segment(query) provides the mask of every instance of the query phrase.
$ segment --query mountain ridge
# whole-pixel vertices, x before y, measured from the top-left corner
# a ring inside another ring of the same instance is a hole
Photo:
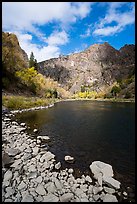
[[[109,44],[105,42],[106,43],[100,44],[96,44],[92,45],[84,51],[65,56],[61,56],[57,58],[53,58],[38,63],[38,68],[39,72],[48,77],[48,76],[59,82],[60,84],[72,93],[74,93],[81,90],[81,86],[91,86],[89,90],[96,90],[94,91],[105,90],[109,86],[113,84],[114,82],[123,78],[126,78],[134,72],[135,68],[135,47],[133,44],[124,46],[117,50]]]

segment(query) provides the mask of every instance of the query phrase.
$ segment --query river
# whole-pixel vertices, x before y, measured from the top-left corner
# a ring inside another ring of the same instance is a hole
[[[89,173],[89,166],[93,161],[98,160],[111,164],[113,168],[116,178],[120,181],[126,186],[131,186],[133,189],[135,185],[135,103],[114,102],[90,101],[69,101],[65,102],[61,102],[57,103],[51,108],[47,109],[21,113],[16,115],[16,120],[20,122],[25,122],[30,128],[29,133],[32,133],[34,128],[38,129],[37,135],[48,135],[51,139],[50,147],[50,151],[54,153],[58,161],[61,161],[63,167],[73,167],[76,172],[83,173]],[[65,163],[64,158],[65,155],[69,155],[74,156],[75,160],[74,164],[69,164]]]

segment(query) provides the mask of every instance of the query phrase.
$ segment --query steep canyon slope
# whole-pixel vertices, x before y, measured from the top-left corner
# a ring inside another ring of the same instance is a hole
[[[107,43],[106,42],[103,44],[94,44],[84,51],[66,56],[62,56],[44,61],[38,63],[38,68],[39,72],[48,77],[49,76],[60,83],[61,86],[73,93],[80,91],[82,86],[88,87],[92,92],[92,90],[99,91],[104,91],[109,87],[116,81],[126,79],[134,75],[135,69],[135,45],[126,45],[119,50],[117,50]],[[135,86],[133,82],[132,88]],[[131,91],[134,92],[134,90]]]

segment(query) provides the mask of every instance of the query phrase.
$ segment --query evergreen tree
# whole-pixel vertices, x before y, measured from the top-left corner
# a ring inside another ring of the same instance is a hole
[[[34,56],[33,52],[31,52],[29,62],[29,67],[35,67],[36,70],[37,68],[37,61],[34,57]]]

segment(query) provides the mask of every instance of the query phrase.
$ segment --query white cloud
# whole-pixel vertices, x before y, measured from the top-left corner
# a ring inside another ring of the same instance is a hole
[[[12,28],[12,29],[21,30],[25,29],[27,31],[35,31],[35,27],[39,25],[44,25],[49,22],[58,21],[63,24],[64,23],[70,23],[75,22],[78,18],[82,18],[86,17],[89,13],[91,9],[91,5],[94,3],[88,2],[78,2],[74,3],[70,2],[2,2],[2,20],[3,28],[8,30]]]
[[[46,46],[41,47],[38,45],[31,42],[32,38],[32,35],[27,34],[23,34],[19,32],[15,31],[14,33],[16,34],[19,40],[20,45],[23,50],[27,53],[28,57],[30,57],[30,54],[33,50],[34,55],[38,62],[43,61],[47,59],[54,58],[54,57],[58,57],[60,53],[60,48],[55,45],[50,45],[50,44]]]
[[[85,33],[80,35],[80,37],[85,38],[89,37],[91,35],[91,31],[90,28],[88,28]]]
[[[63,45],[67,43],[68,43],[69,40],[68,37],[67,33],[64,31],[58,32],[56,31],[52,33],[45,41],[46,42],[50,45]]]
[[[126,4],[128,2],[111,2],[113,3],[109,3],[109,8],[104,18],[100,20],[100,22],[96,24],[95,29],[93,33],[93,35],[106,36],[112,35],[121,31],[125,28],[125,26],[132,24],[135,22],[135,15],[134,4],[131,3],[130,6],[129,10],[124,12],[120,12],[118,9],[122,6]],[[115,23],[117,25],[111,25],[111,23]],[[128,5],[129,7],[129,2]]]
[[[64,45],[69,42],[69,36],[64,29],[69,28],[71,24],[76,22],[79,19],[85,18],[91,10],[91,5],[94,3],[88,2],[74,2],[76,3],[70,2],[2,2],[2,26],[4,31],[11,32],[15,33],[19,39],[20,45],[27,53],[29,57],[32,50],[38,62],[40,61],[55,57],[58,57],[61,52],[60,47],[62,45]],[[59,27],[55,29],[63,31],[51,31],[48,37],[46,32],[44,33],[41,31],[39,26],[44,26],[49,23],[55,23]],[[39,45],[32,43],[33,35],[37,36],[42,43],[47,43],[47,46],[40,47]]]

